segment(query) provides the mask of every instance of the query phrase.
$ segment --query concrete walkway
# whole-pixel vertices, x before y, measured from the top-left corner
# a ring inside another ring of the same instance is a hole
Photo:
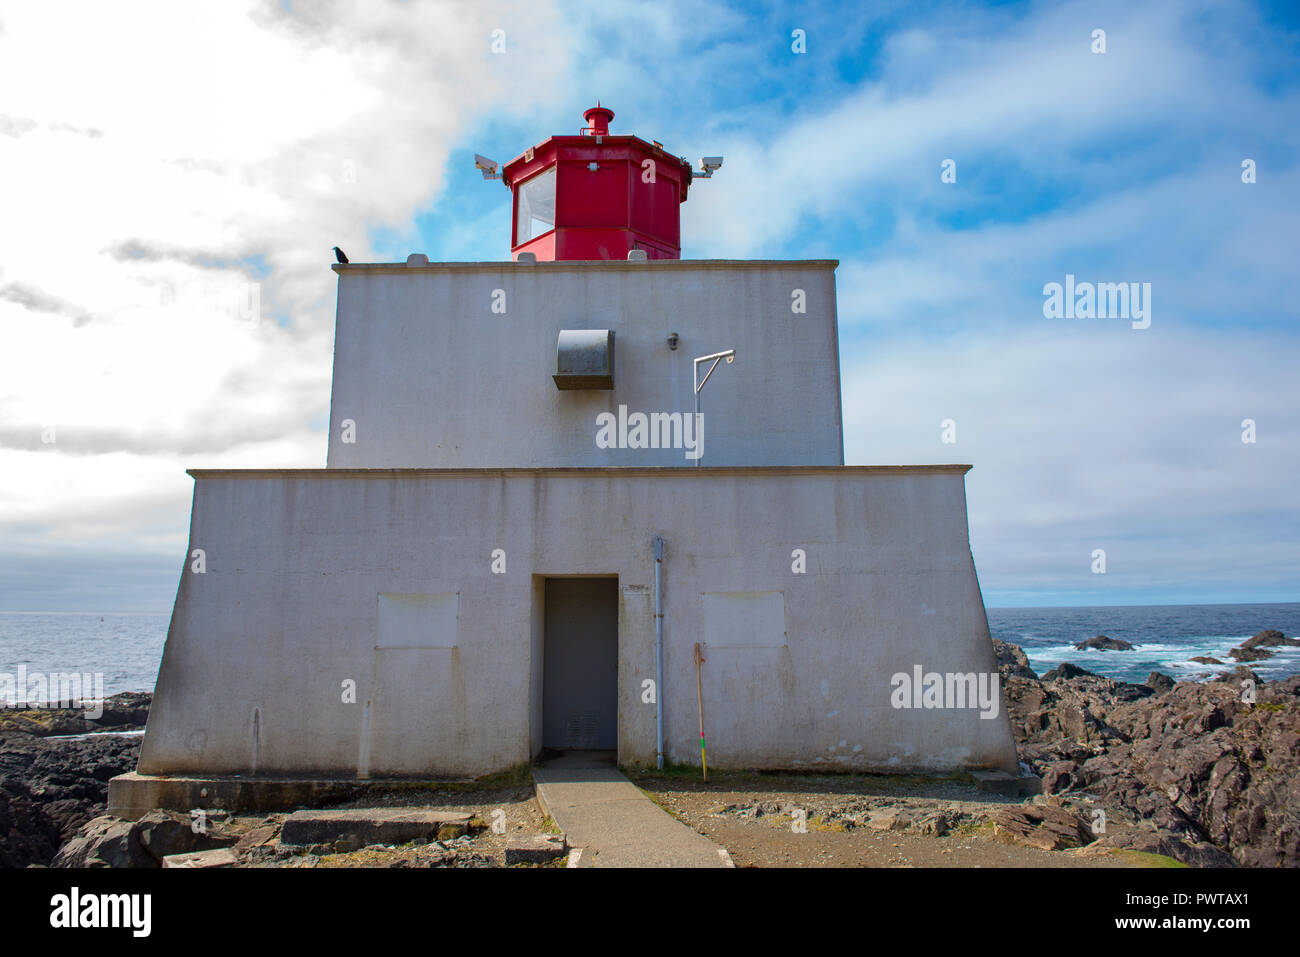
[[[571,848],[570,867],[733,867],[725,850],[660,809],[614,766],[612,758],[597,752],[570,752],[533,770],[537,799],[543,810],[565,834]]]

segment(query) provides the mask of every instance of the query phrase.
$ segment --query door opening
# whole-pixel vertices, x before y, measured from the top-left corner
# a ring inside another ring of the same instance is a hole
[[[543,676],[543,747],[558,750],[616,750],[618,745],[617,704],[618,634],[618,578],[549,578],[545,580]]]

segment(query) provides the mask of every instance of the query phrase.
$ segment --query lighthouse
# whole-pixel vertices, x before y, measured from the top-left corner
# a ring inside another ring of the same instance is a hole
[[[598,104],[582,114],[586,124],[575,135],[554,135],[529,148],[503,167],[500,178],[511,191],[513,207],[511,246],[513,258],[528,252],[538,260],[593,260],[626,259],[631,252],[641,250],[648,259],[680,259],[680,205],[686,201],[694,174],[690,162],[667,153],[661,143],[609,132],[615,112]],[[702,168],[701,172],[711,174],[712,168]]]
[[[234,780],[243,799],[269,807],[286,792],[272,781],[463,780],[521,765],[550,750],[601,750],[624,766],[698,761],[697,696],[706,702],[711,767],[949,772],[983,767],[1015,773],[1016,754],[968,536],[964,477],[970,465],[844,464],[835,260],[681,260],[680,209],[693,183],[722,165],[714,156],[695,166],[651,140],[610,132],[614,111],[597,104],[576,133],[548,137],[502,166],[478,156],[485,177],[501,179],[511,192],[509,261],[434,262],[415,252],[404,261],[337,263],[337,317],[325,469],[195,469],[192,515],[169,632],[137,772],[112,781],[109,806],[128,816],[158,805],[196,807]],[[917,694],[896,694],[900,676]]]

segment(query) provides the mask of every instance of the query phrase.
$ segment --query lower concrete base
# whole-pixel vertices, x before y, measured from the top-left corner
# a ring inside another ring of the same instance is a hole
[[[204,777],[148,775],[131,772],[112,778],[109,783],[108,814],[133,821],[158,808],[185,812],[193,809],[224,810],[234,813],[286,810],[305,806],[318,807],[367,795],[397,791],[430,790],[465,782],[400,779],[309,778],[220,776]]]

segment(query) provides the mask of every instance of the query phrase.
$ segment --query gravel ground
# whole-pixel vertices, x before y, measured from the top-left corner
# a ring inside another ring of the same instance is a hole
[[[1132,853],[1086,849],[1048,851],[995,840],[992,825],[980,819],[1007,804],[1018,805],[1022,800],[978,792],[969,780],[847,775],[784,775],[713,772],[707,785],[694,776],[632,773],[633,780],[664,810],[727,849],[737,867],[1141,867],[1166,861]],[[916,820],[939,813],[955,823],[945,834],[925,834],[899,830],[877,830],[865,824],[868,815],[895,810]]]

